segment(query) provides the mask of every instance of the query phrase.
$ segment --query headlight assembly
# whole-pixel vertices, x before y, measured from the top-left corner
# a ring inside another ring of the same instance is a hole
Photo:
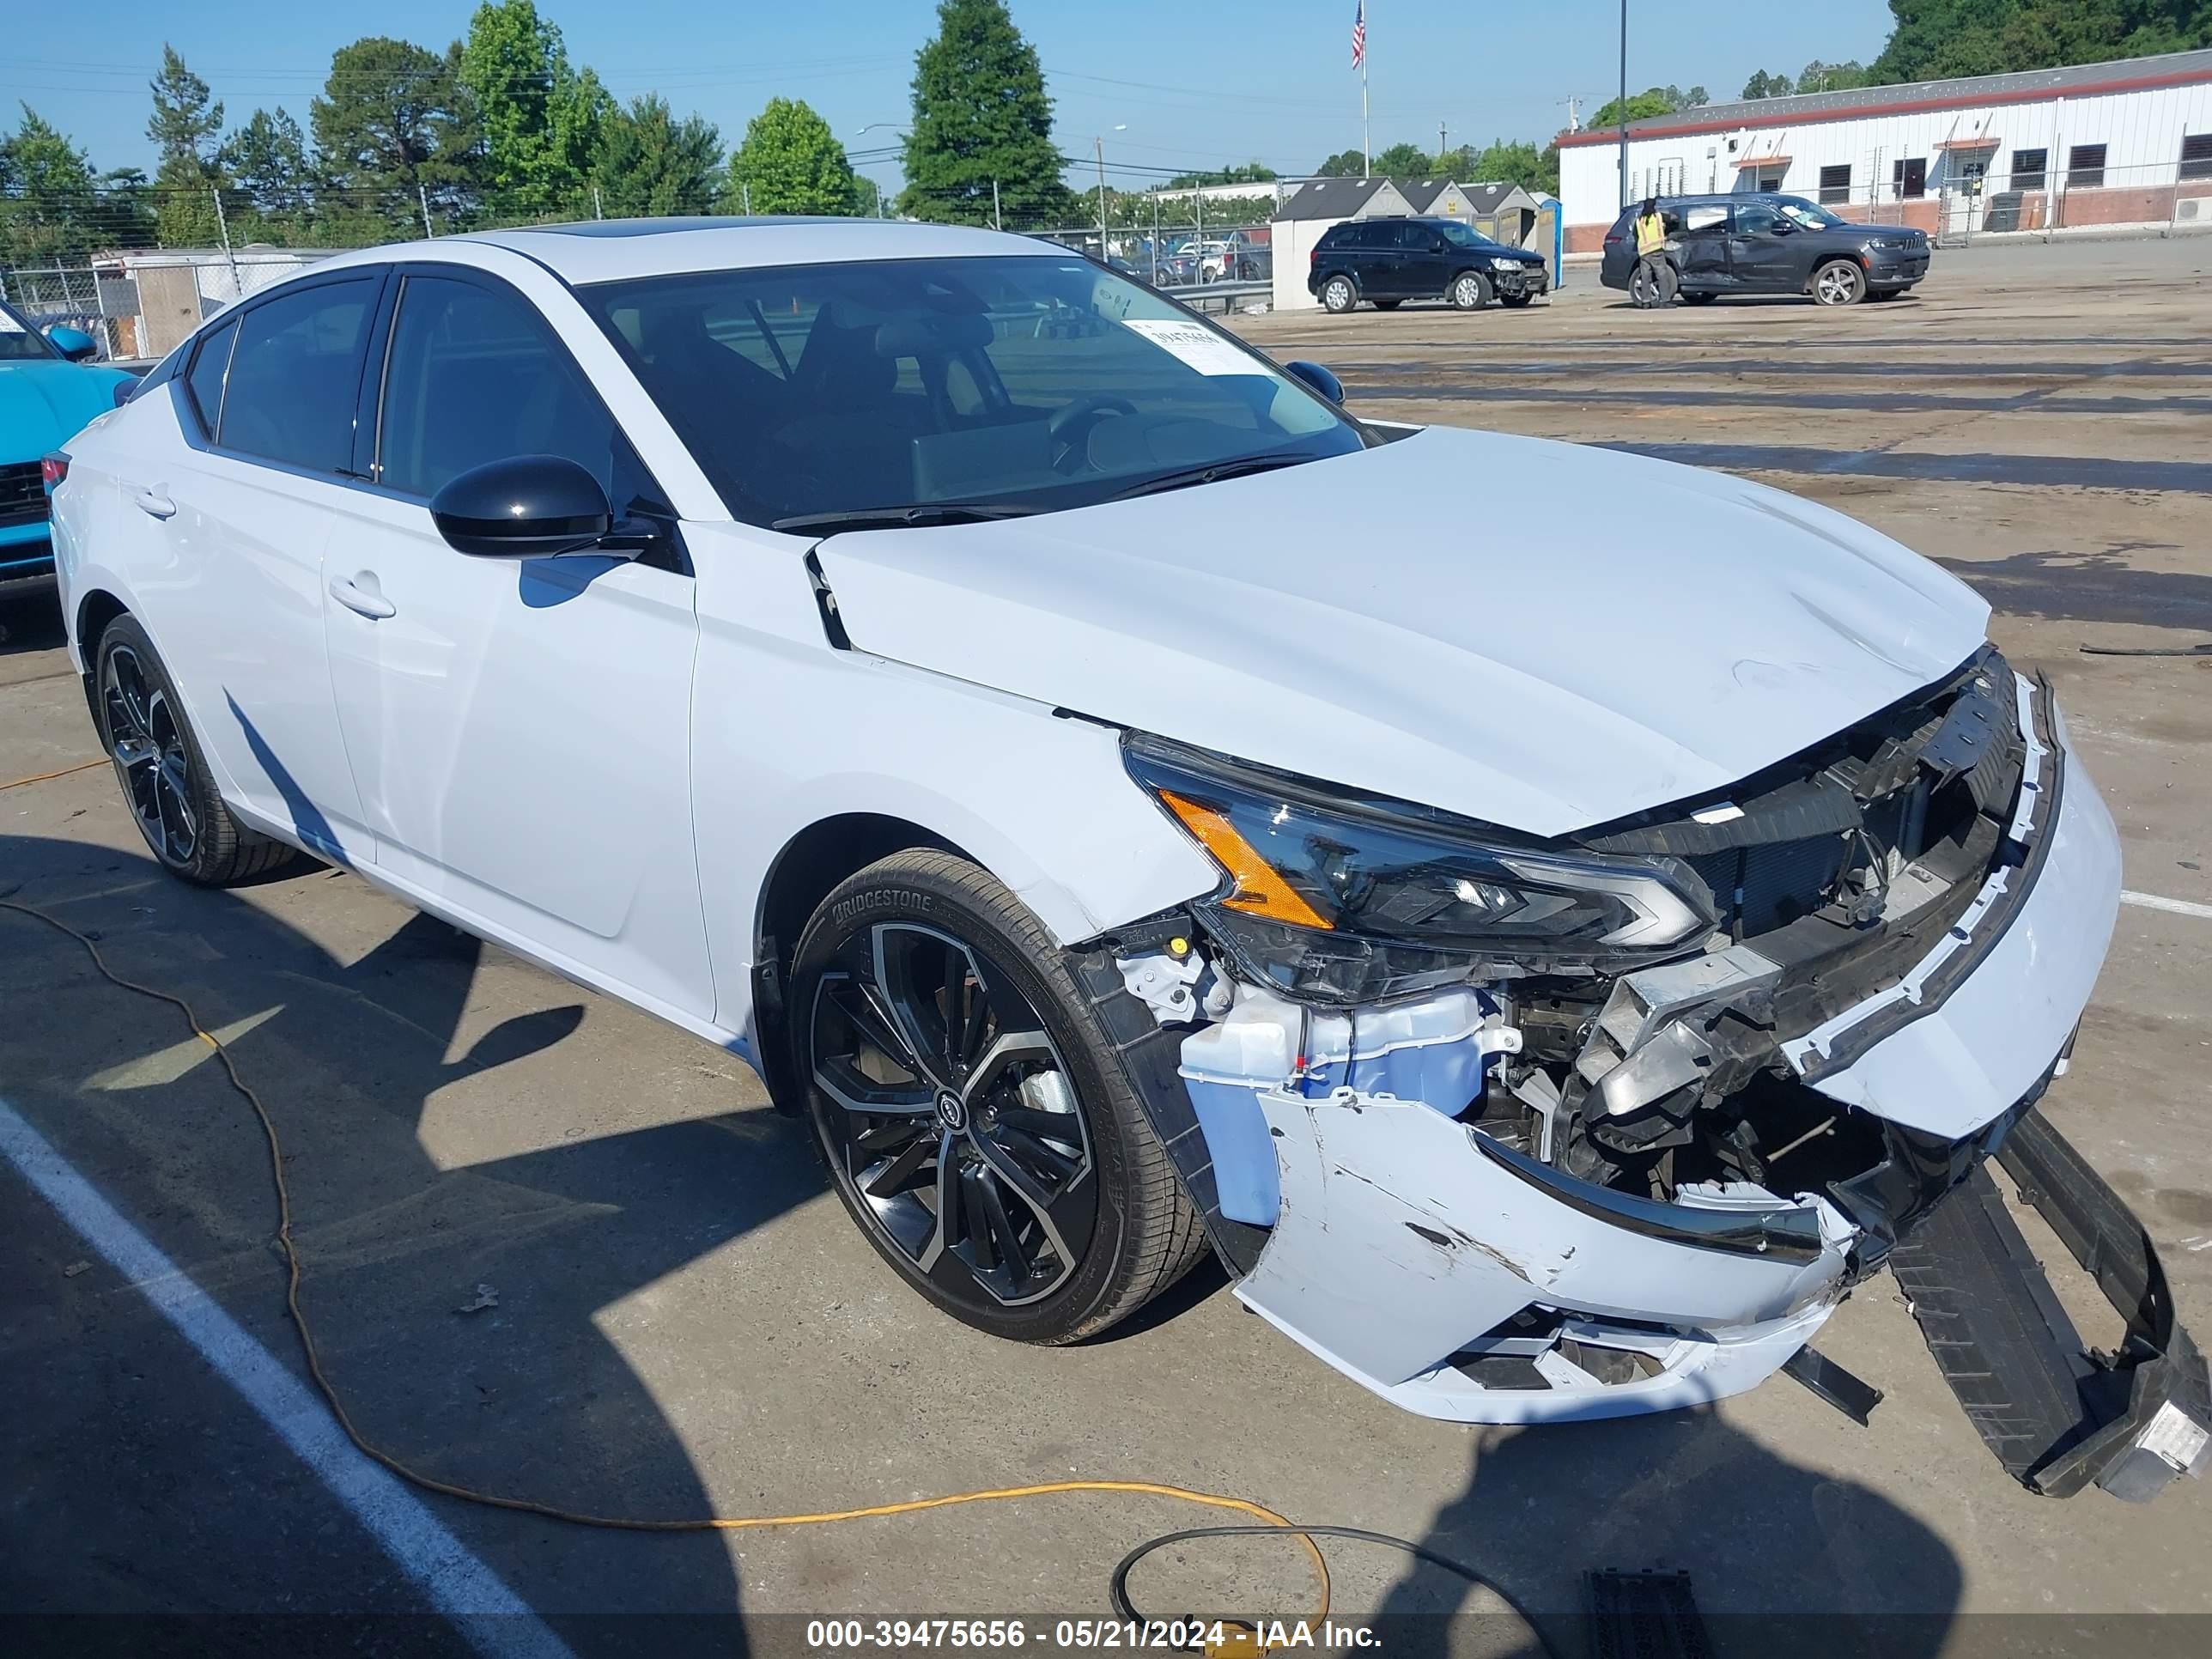
[[[1304,1000],[1351,1004],[1472,978],[1613,971],[1689,949],[1713,930],[1717,921],[1705,886],[1678,860],[1602,855],[1519,837],[1410,804],[1351,796],[1149,737],[1132,736],[1123,745],[1127,770],[1222,867],[1224,884],[1198,907],[1247,975]]]

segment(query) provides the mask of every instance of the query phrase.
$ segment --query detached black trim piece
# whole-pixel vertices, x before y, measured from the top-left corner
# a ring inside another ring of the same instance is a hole
[[[1992,1454],[2032,1492],[2068,1497],[2093,1482],[2130,1501],[2148,1501],[2180,1473],[2172,1462],[2138,1443],[2165,1412],[2177,1412],[2201,1430],[2212,1423],[2212,1389],[2202,1356],[2178,1321],[2162,1268],[2147,1235],[2124,1202],[2036,1109],[2030,1109],[2010,1127],[1996,1156],[2127,1322],[2127,1339],[2113,1356],[2087,1350],[2011,1216],[1986,1166],[1978,1169],[1890,1254],[1890,1264],[1944,1376]],[[2193,1462],[2202,1469],[2208,1455],[2200,1446]]]
[[[1639,1197],[1583,1181],[1532,1158],[1477,1130],[1469,1129],[1469,1140],[1482,1155],[1563,1204],[1605,1224],[1662,1242],[1701,1249],[1806,1261],[1816,1260],[1824,1247],[1818,1218],[1811,1209],[1788,1207],[1759,1211],[1711,1210]]]

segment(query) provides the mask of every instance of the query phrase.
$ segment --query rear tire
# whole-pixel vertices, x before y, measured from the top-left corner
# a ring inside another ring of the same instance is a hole
[[[1816,304],[1833,307],[1857,304],[1868,295],[1868,285],[1864,271],[1853,259],[1839,258],[1828,261],[1814,270],[1809,287]]]
[[[1207,1249],[1200,1221],[1060,950],[1032,913],[990,873],[947,852],[916,848],[878,860],[832,890],[801,933],[793,964],[789,1031],[816,1142],[841,1200],[870,1243],[913,1287],[943,1311],[994,1335],[1048,1346],[1078,1341],[1124,1319],[1180,1277]]]
[[[95,702],[100,738],[116,769],[125,805],[145,842],[164,868],[184,880],[208,886],[229,885],[267,874],[301,857],[295,848],[249,830],[237,821],[215,787],[200,746],[168,672],[142,626],[127,613],[113,619],[94,647]]]
[[[1321,290],[1321,300],[1324,309],[1332,314],[1346,314],[1354,310],[1358,303],[1358,293],[1351,278],[1340,273],[1330,276],[1324,283]]]
[[[1679,276],[1669,261],[1661,258],[1647,258],[1638,261],[1632,272],[1629,290],[1632,301],[1638,308],[1662,308],[1674,301],[1679,291]]]

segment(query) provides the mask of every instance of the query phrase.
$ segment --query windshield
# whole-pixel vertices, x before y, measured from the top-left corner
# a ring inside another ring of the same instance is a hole
[[[1800,198],[1784,198],[1777,204],[1781,211],[1805,228],[1817,229],[1844,225],[1847,222],[1826,209]]]
[[[16,361],[50,361],[61,355],[19,313],[3,301],[0,301],[0,362]]]
[[[1114,272],[1079,257],[1004,255],[731,270],[592,285],[578,291],[699,461],[733,516],[761,526],[826,514],[948,503],[1039,512],[1090,504],[1194,469],[1255,458],[1298,461],[1361,449],[1362,431],[1334,408],[1227,334]]]

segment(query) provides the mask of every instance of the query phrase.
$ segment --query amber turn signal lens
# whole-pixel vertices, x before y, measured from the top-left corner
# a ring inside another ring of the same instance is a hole
[[[1328,931],[1333,926],[1260,856],[1221,812],[1170,791],[1160,790],[1158,795],[1171,812],[1231,875],[1236,890],[1222,902],[1224,908],[1295,925]]]

